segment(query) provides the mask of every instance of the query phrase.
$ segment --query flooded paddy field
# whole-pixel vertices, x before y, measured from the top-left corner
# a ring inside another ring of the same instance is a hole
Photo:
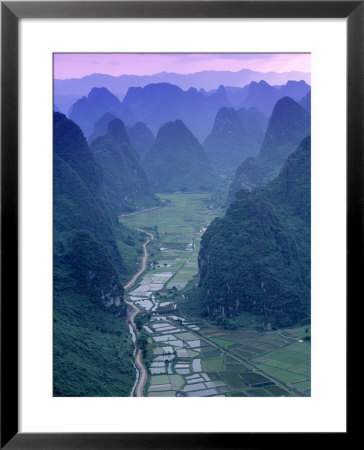
[[[218,333],[218,329],[211,330],[205,323],[196,321],[190,322],[178,315],[154,316],[149,325],[149,334],[154,346],[154,359],[149,370],[151,375],[147,396],[157,396],[159,392],[169,396],[298,396],[309,395],[310,385],[310,346],[305,342],[299,342],[292,337],[285,341],[276,332],[266,333],[257,332],[245,337],[238,334],[226,334],[221,340],[224,345],[209,336],[211,332]],[[274,341],[278,349],[273,351],[264,348]],[[247,346],[249,350],[249,357],[240,355],[244,352]],[[228,347],[225,342],[231,342]]]
[[[305,327],[269,332],[261,332],[238,330],[227,330],[210,324],[203,320],[183,317],[177,312],[184,286],[197,275],[198,267],[197,262],[200,240],[204,230],[217,214],[206,209],[206,197],[202,194],[174,194],[161,196],[170,200],[169,206],[122,218],[123,222],[130,226],[158,232],[157,243],[159,247],[158,257],[148,262],[148,268],[127,294],[128,301],[137,305],[141,315],[148,313],[148,322],[142,327],[148,335],[148,342],[153,351],[153,357],[148,368],[148,380],[144,392],[146,396],[210,397],[219,396],[263,397],[270,396],[309,396],[311,387],[310,374],[310,343],[303,341]]]

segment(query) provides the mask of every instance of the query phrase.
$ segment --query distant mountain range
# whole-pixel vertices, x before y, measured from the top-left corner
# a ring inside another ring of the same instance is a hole
[[[138,122],[142,122],[148,126],[153,134],[157,133],[160,127],[168,121],[182,120],[200,141],[204,139],[211,130],[217,111],[223,106],[229,106],[225,90],[222,86],[215,92],[207,96],[193,88],[185,92],[177,86],[165,83],[147,85],[143,88],[130,88],[127,94],[122,102],[106,88],[92,88],[87,97],[83,97],[75,102],[70,108],[69,118],[79,125],[90,142],[103,130],[112,116],[119,118],[127,125],[133,125]]]
[[[69,117],[79,125],[90,142],[100,133],[94,128],[99,125],[102,129],[102,123],[96,124],[105,114],[111,114],[130,126],[142,121],[154,135],[165,122],[181,119],[197,138],[202,142],[212,130],[216,114],[221,107],[231,107],[231,99],[239,99],[237,109],[243,108],[247,109],[254,108],[269,117],[276,102],[288,93],[295,101],[299,101],[310,92],[310,86],[303,81],[291,81],[280,87],[271,86],[263,81],[258,83],[253,82],[244,88],[226,88],[222,85],[217,89],[208,92],[191,88],[186,91],[175,85],[164,83],[151,84],[141,88],[131,87],[122,102],[106,88],[92,88],[88,95],[77,100],[70,109]]]
[[[182,74],[163,72],[157,74],[144,76],[130,75],[121,75],[117,77],[104,74],[94,74],[77,79],[76,78],[63,80],[57,79],[54,80],[54,100],[62,112],[68,113],[69,107],[81,96],[86,96],[93,87],[105,87],[122,99],[130,87],[143,87],[149,84],[160,83],[165,83],[174,84],[184,90],[194,87],[198,90],[203,89],[207,91],[218,88],[219,85],[230,86],[243,87],[254,81],[258,82],[263,80],[272,85],[281,85],[290,80],[303,80],[310,84],[310,74],[298,71],[293,71],[280,73],[274,72],[265,72],[252,71],[248,69],[243,69],[235,72],[227,71],[205,71],[189,74]]]
[[[264,80],[260,80],[258,83],[254,81],[243,87],[224,86],[229,103],[236,108],[243,106],[247,108],[253,106],[255,107],[268,116],[270,115],[276,102],[281,98],[287,95],[299,103],[305,96],[310,95],[311,86],[303,80],[298,81],[292,80],[288,80],[287,83],[280,85],[271,85]],[[206,95],[210,95],[217,90],[204,91],[206,90],[200,90]]]
[[[279,86],[272,86],[264,81],[260,81],[259,83],[253,82],[244,88],[245,96],[240,106],[244,106],[245,108],[254,107],[269,117],[273,110],[274,106],[279,99],[287,96],[298,102],[310,91],[310,86],[302,80],[298,82],[290,80],[285,85]]]
[[[139,121],[144,122],[151,130],[155,135],[163,124],[169,121],[182,120],[191,131],[200,141],[204,139],[211,130],[216,113],[221,106],[228,106],[229,104],[224,87],[221,86],[218,90],[209,96],[205,96],[194,88],[191,88],[185,91],[175,85],[167,83],[149,84],[142,88],[131,87],[128,91],[122,103],[123,107],[128,110],[132,111]]]
[[[215,89],[222,84],[229,86],[234,86],[243,87],[253,81],[258,81],[263,80],[272,85],[280,85],[285,83],[289,80],[303,80],[310,84],[310,73],[299,71],[279,72],[264,72],[254,71],[247,69],[243,69],[235,72],[229,71],[204,71],[188,74],[183,74],[167,72],[161,72],[156,74],[140,76],[136,75],[127,75],[113,76],[105,74],[95,73],[81,78],[59,79],[54,79],[54,92],[56,96],[63,95],[86,95],[92,87],[105,87],[119,94],[125,94],[130,86],[145,87],[147,84],[164,82],[176,85],[185,90],[191,87],[208,90]]]

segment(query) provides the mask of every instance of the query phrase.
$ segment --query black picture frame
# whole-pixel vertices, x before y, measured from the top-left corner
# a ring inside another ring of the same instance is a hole
[[[1,239],[1,449],[160,449],[211,448],[215,449],[238,448],[267,448],[277,443],[281,446],[307,446],[310,433],[285,435],[284,442],[280,433],[123,433],[50,433],[18,433],[18,233],[18,137],[18,21],[22,18],[259,18],[347,18],[347,26],[347,217],[347,304],[353,298],[363,271],[363,191],[364,97],[364,1],[232,1],[79,1],[35,2],[9,1],[1,2]],[[337,444],[347,445],[349,425],[346,433],[333,433]],[[327,443],[327,435],[315,433],[315,444],[323,440]]]

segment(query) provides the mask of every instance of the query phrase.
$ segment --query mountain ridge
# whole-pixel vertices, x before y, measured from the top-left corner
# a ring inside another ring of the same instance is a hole
[[[181,120],[177,120],[172,122],[168,122],[161,127],[157,134],[154,144],[145,156],[144,161],[144,166],[155,192],[198,191],[202,191],[210,188],[217,182],[217,177],[210,165],[207,157],[199,141]]]
[[[250,190],[263,185],[277,176],[282,166],[290,154],[296,149],[298,144],[303,138],[310,134],[310,114],[299,104],[289,97],[283,97],[277,101],[272,114],[269,120],[266,132],[260,151],[256,157],[256,163],[243,161],[242,163],[236,170],[235,176],[230,188],[228,196],[228,203],[232,202],[237,191],[244,188]]]
[[[97,88],[93,87],[88,94],[88,95],[78,99],[72,106],[70,111],[69,118],[78,125],[79,125],[86,137],[89,137],[93,131],[94,124],[98,120],[106,113],[112,114],[121,119],[125,120],[127,124],[132,124],[137,121],[132,111],[122,104],[118,98],[107,89],[104,87]]]
[[[251,71],[248,69],[244,69],[235,72],[223,71],[203,71],[192,74],[181,74],[162,72],[158,74],[145,76],[131,75],[126,75],[114,76],[106,74],[100,74],[96,73],[79,78],[59,79],[54,79],[54,92],[55,102],[60,107],[62,112],[67,113],[70,106],[81,96],[87,95],[92,87],[105,87],[116,95],[121,101],[130,86],[143,87],[149,83],[164,82],[178,85],[181,89],[188,90],[191,86],[199,90],[203,88],[207,90],[217,89],[219,85],[243,87],[253,81],[259,81],[263,79],[272,85],[283,84],[289,80],[304,80],[310,85],[310,74],[298,71],[292,71],[280,73],[274,72],[263,72]]]
[[[121,120],[116,118],[109,122],[106,134],[95,139],[91,144],[91,148],[95,157],[103,169],[105,175],[104,180],[105,194],[116,216],[122,213],[130,212],[159,205],[159,201],[152,191],[144,169],[141,164],[140,157],[134,149],[129,139],[125,126]]]
[[[247,110],[240,109],[238,113],[234,108],[222,107],[217,112],[213,128],[211,132],[203,142],[203,146],[208,157],[214,169],[221,173],[235,170],[243,160],[258,153],[260,144],[259,137],[250,130],[249,122],[256,120]]]
[[[126,324],[126,306],[123,299],[124,291],[123,285],[133,272],[138,258],[137,246],[141,239],[139,233],[118,223],[117,217],[113,215],[105,198],[103,186],[104,180],[102,169],[94,157],[80,128],[63,114],[54,113],[53,206],[53,356],[53,396],[128,396],[136,374],[132,364],[132,344]]]
[[[306,137],[288,158],[278,176],[265,186],[254,191],[240,190],[223,217],[214,220],[203,235],[199,257],[199,287],[206,310],[211,315],[233,316],[242,312],[248,312],[259,316],[266,327],[276,327],[289,326],[309,320],[310,312],[310,160],[311,151],[310,137]]]

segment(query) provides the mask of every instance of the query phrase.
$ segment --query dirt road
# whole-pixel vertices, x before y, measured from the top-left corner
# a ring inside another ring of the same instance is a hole
[[[143,397],[143,392],[145,384],[147,380],[147,371],[142,361],[142,352],[139,348],[136,353],[135,360],[135,365],[138,367],[140,375],[136,389],[136,397]]]
[[[148,259],[148,255],[147,246],[150,241],[150,240],[154,238],[153,234],[141,229],[137,228],[134,228],[137,230],[146,233],[149,237],[143,245],[143,253],[142,264],[140,269],[124,287],[125,290],[129,289],[135,282],[138,277],[145,271],[147,264]]]
[[[120,217],[126,217],[136,215],[147,211],[151,211],[152,210],[161,208],[161,206],[157,206],[155,207],[150,208],[142,210],[141,210],[126,214],[122,214],[118,216]]]
[[[142,361],[142,353],[140,349],[138,349],[135,355],[135,359],[134,361],[139,371],[139,377],[135,392],[137,397],[142,397],[144,388],[147,378],[147,371]],[[140,275],[146,270],[148,259],[148,255],[147,246],[150,240],[154,238],[153,234],[141,229],[137,228],[137,230],[145,233],[149,236],[143,245],[143,255],[141,267],[140,269],[131,279],[124,287],[125,290],[129,289],[135,282]],[[133,328],[136,336],[138,336],[139,333],[134,321],[135,317],[141,310],[135,305],[125,300],[132,310],[131,314],[129,316],[129,322]]]

